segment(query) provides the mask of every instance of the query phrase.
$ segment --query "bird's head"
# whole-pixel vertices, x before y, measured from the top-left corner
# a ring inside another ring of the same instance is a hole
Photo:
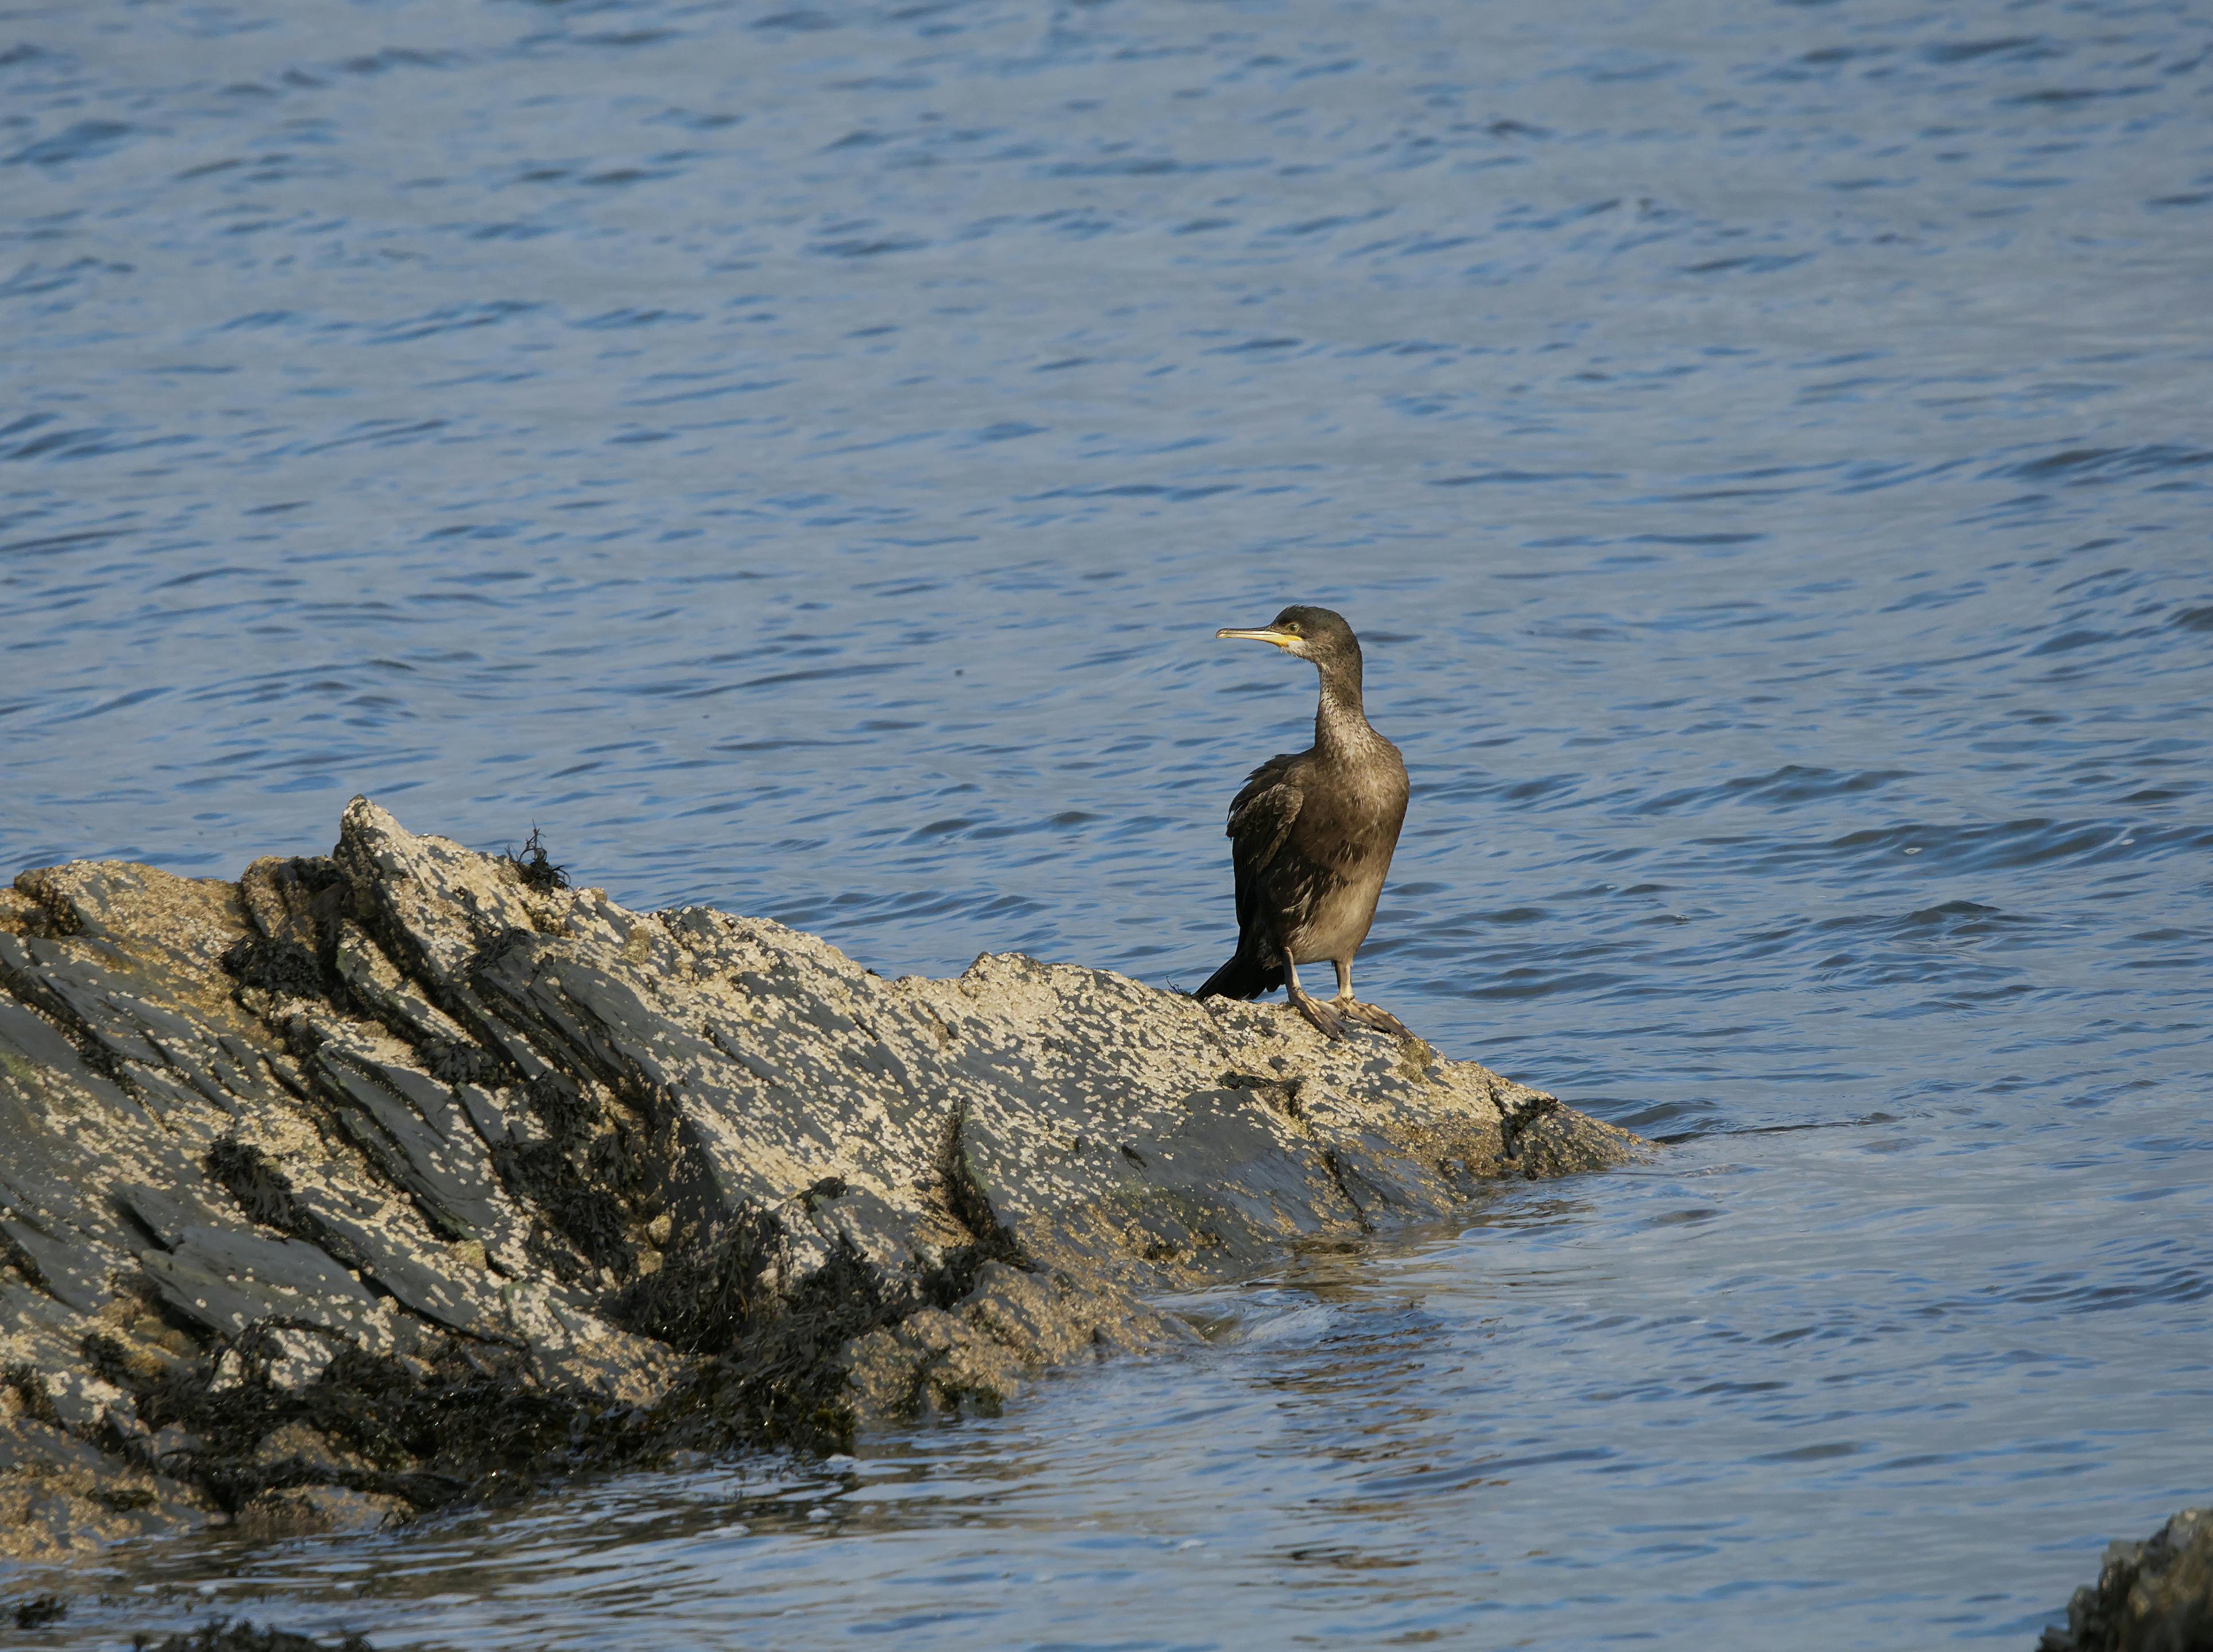
[[[1283,610],[1267,626],[1251,629],[1223,628],[1217,631],[1216,638],[1251,639],[1270,643],[1297,656],[1314,661],[1326,672],[1347,664],[1356,670],[1360,661],[1360,648],[1351,628],[1341,616],[1328,609],[1296,604]]]

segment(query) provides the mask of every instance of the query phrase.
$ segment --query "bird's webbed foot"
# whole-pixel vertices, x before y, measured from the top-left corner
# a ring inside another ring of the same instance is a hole
[[[1331,1040],[1342,1040],[1345,1033],[1344,1021],[1337,1009],[1301,990],[1295,989],[1289,994],[1290,1002],[1309,1022]]]
[[[1396,1037],[1411,1037],[1411,1030],[1397,1018],[1378,1006],[1359,1002],[1348,997],[1340,997],[1332,1001],[1331,1006],[1341,1018]]]

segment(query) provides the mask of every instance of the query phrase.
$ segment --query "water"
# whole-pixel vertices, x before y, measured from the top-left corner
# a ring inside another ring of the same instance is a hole
[[[1231,940],[1222,808],[1253,761],[1302,741],[1311,673],[1210,633],[1303,599],[1342,607],[1368,640],[1371,713],[1406,752],[1417,796],[1361,984],[1436,1040],[1675,1143],[1654,1167],[1502,1194],[1458,1228],[1315,1258],[1199,1302],[1211,1347],[1054,1379],[1001,1417],[871,1444],[859,1462],[647,1476],[395,1537],[116,1554],[48,1645],[94,1647],[218,1609],[409,1647],[1919,1646],[2029,1643],[2103,1545],[2212,1492],[2208,1017],[2213,358],[2213,19],[2184,4],[1363,3],[437,4],[15,6],[0,14],[1,865],[119,854],[209,875],[328,843],[351,792],[487,848],[540,828],[575,875],[636,905],[704,900],[818,930],[879,969],[948,972],[1007,948],[1192,984]]]

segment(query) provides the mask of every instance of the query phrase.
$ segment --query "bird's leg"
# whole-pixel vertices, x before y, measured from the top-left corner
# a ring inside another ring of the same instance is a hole
[[[1294,965],[1286,954],[1284,961],[1285,983],[1289,1001],[1323,1034],[1332,1040],[1343,1039],[1344,1023],[1337,1011],[1306,992],[1299,983]]]
[[[1352,992],[1350,960],[1346,958],[1333,960],[1338,983],[1338,991],[1332,1006],[1342,1017],[1385,1033],[1401,1037],[1411,1036],[1409,1029],[1395,1017],[1379,1007],[1357,1002]]]

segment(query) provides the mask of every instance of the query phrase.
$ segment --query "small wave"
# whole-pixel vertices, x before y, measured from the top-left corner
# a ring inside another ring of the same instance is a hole
[[[1522,485],[1570,481],[1620,480],[1619,472],[1545,472],[1501,468],[1430,480],[1428,486],[1452,488],[1489,485]]]
[[[493,326],[544,307],[538,302],[516,300],[493,301],[448,305],[386,324],[370,332],[366,341],[374,344],[408,343],[447,333]]]
[[[2062,107],[2088,101],[2137,96],[2157,89],[2148,82],[2111,88],[2051,88],[2011,95],[1997,101],[2003,105]]]
[[[2170,1265],[2144,1271],[2143,1277],[2119,1279],[2088,1277],[2076,1270],[2048,1273],[2003,1295],[2002,1300],[2025,1305],[2053,1307],[2068,1313],[2091,1313],[2140,1308],[2151,1303],[2188,1304],[2213,1296],[2213,1280],[2197,1266]]]
[[[82,547],[106,543],[123,536],[119,530],[88,529],[20,540],[0,546],[0,557],[20,556],[47,556]]]
[[[447,421],[437,418],[412,421],[389,418],[360,421],[336,436],[298,449],[303,454],[323,454],[359,445],[387,446],[401,445],[431,435],[446,427]]]
[[[437,68],[449,66],[462,60],[458,54],[439,51],[424,51],[403,47],[384,47],[373,53],[363,54],[344,60],[340,67],[348,73],[363,76],[378,76],[395,69],[412,67]]]
[[[677,30],[649,26],[627,29],[612,30],[573,36],[574,44],[581,46],[630,49],[660,43],[677,37]]]
[[[1822,844],[1778,848],[1772,855],[1777,863],[1807,859],[1874,861],[1909,856],[1917,857],[1920,874],[2023,868],[2073,859],[2098,862],[2143,859],[2181,851],[2202,852],[2213,847],[2213,826],[2145,826],[2123,823],[2033,818],[1999,823],[1946,826],[1906,824],[1851,832]],[[1711,846],[1743,850],[1747,839],[1704,839]]]
[[[893,235],[873,237],[849,237],[816,242],[808,245],[808,251],[817,255],[847,259],[868,259],[894,253],[919,250],[929,244],[925,239],[910,235]]]
[[[579,330],[618,330],[655,326],[668,323],[694,323],[703,319],[696,313],[652,308],[643,309],[625,308],[607,312],[570,324]]]
[[[1997,468],[1986,472],[1984,479],[2010,479],[2074,486],[2100,485],[2149,474],[2194,470],[2213,464],[2213,451],[2167,443],[2149,443],[2120,447],[2071,448]]]
[[[2027,61],[2065,56],[2066,48],[2040,35],[2002,37],[1977,40],[1935,44],[1922,48],[1920,54],[1926,62],[1943,65],[1957,64],[1986,58],[1998,58],[2015,61]]]
[[[93,274],[130,274],[132,265],[86,256],[73,259],[65,265],[50,267],[32,262],[0,283],[0,298],[22,297],[45,294],[76,286]]]
[[[1087,488],[1057,488],[1039,495],[1024,496],[1023,503],[1060,498],[1161,498],[1174,503],[1186,503],[1203,499],[1214,495],[1236,491],[1235,485],[1225,483],[1178,485],[1152,483],[1125,483]]]
[[[59,133],[33,143],[7,158],[6,165],[55,166],[103,155],[123,143],[137,129],[125,123],[94,119],[76,122]]]
[[[2029,920],[2003,912],[2001,909],[1966,899],[1957,899],[1909,913],[1900,923],[1908,929],[1944,928],[1956,930],[1969,927],[1993,928],[1999,924],[2020,924]]]
[[[1754,274],[1773,273],[1795,265],[1810,259],[1811,253],[1792,254],[1741,254],[1716,259],[1683,266],[1682,273],[1697,275],[1741,272]]]
[[[22,461],[44,459],[62,460],[82,458],[115,451],[114,430],[104,427],[90,426],[48,430],[0,449],[0,460]]]
[[[1815,766],[1787,765],[1765,774],[1735,777],[1711,786],[1679,789],[1642,804],[1636,812],[1644,814],[1664,814],[1698,809],[1718,804],[1748,802],[1784,807],[1865,794],[1911,776],[1911,771],[1888,769],[1845,771]]]
[[[1070,162],[1056,163],[1043,169],[1046,176],[1062,178],[1153,177],[1185,172],[1210,170],[1205,168],[1188,168],[1170,156],[1123,157],[1095,162]]]

